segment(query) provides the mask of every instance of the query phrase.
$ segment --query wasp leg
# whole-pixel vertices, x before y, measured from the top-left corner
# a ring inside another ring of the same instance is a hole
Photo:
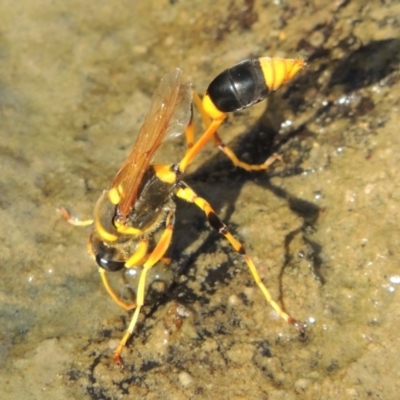
[[[243,169],[249,171],[257,171],[264,170],[268,169],[273,162],[277,160],[282,160],[281,156],[276,153],[272,154],[264,163],[260,164],[250,164],[243,161],[239,160],[234,151],[223,143],[220,137],[217,132],[214,132],[213,139],[215,146],[219,148],[231,161],[235,166]],[[211,126],[212,120],[203,108],[202,101],[199,95],[195,92],[193,92],[193,99],[195,104],[198,109],[204,124],[207,127]]]
[[[166,227],[161,237],[156,246],[143,265],[143,268],[140,276],[136,299],[136,308],[126,332],[114,353],[114,360],[117,364],[122,365],[121,354],[122,350],[126,344],[127,341],[132,334],[136,325],[141,309],[144,304],[145,286],[147,272],[162,258],[170,245],[175,219],[174,212],[170,212],[166,220]]]
[[[143,237],[140,241],[138,246],[136,250],[132,256],[125,262],[125,268],[131,268],[142,264],[148,253],[148,240],[144,238]]]
[[[58,213],[62,215],[67,222],[75,226],[87,226],[93,224],[93,220],[80,220],[77,218],[72,216],[68,210],[66,208],[62,207],[58,207],[56,210]]]
[[[110,296],[116,304],[128,311],[129,310],[133,309],[136,307],[136,303],[128,304],[119,299],[110,285],[107,278],[106,271],[102,268],[98,268],[103,284],[107,291]]]
[[[180,173],[183,173],[187,167],[192,161],[196,155],[213,136],[226,117],[226,114],[221,114],[219,119],[212,120],[210,125],[208,126],[206,130],[196,142],[192,146],[188,145],[188,149],[185,155],[181,161],[178,166]]]
[[[191,105],[191,118],[189,123],[185,130],[186,141],[188,149],[188,150],[192,148],[194,144],[194,134],[195,136],[194,130],[193,111],[193,105]]]
[[[256,171],[265,170],[277,160],[283,161],[281,156],[277,153],[274,153],[269,157],[261,164],[250,164],[240,160],[238,158],[231,148],[230,148],[224,144],[216,132],[214,135],[214,142],[217,147],[230,159],[235,166],[243,169],[247,171]]]
[[[141,264],[147,255],[148,247],[148,243],[147,239],[141,239],[137,248],[134,254],[129,258],[125,264],[125,268],[132,268]],[[104,286],[108,293],[115,303],[124,309],[128,311],[134,309],[137,303],[127,304],[120,299],[114,291],[109,283],[107,277],[105,268],[98,268]],[[92,254],[91,246],[89,241],[89,253]]]
[[[282,318],[287,322],[293,325],[303,334],[305,329],[304,325],[299,322],[286,313],[282,309],[273,299],[267,288],[263,283],[255,266],[251,259],[247,254],[243,244],[236,240],[230,232],[227,227],[220,219],[207,201],[199,196],[185,183],[181,181],[179,189],[176,191],[176,195],[180,198],[194,204],[204,211],[211,226],[213,228],[227,239],[235,250],[243,257],[256,283],[263,293],[266,299],[276,312]]]

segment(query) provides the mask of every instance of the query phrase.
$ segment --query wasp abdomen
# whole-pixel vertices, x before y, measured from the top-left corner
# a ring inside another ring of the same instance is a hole
[[[278,89],[297,74],[305,65],[304,59],[289,59],[264,57],[256,59],[248,59],[224,71],[220,74],[211,82],[203,99],[203,108],[210,117],[214,119],[220,119],[227,113],[236,111],[250,106],[263,100],[272,92]]]
[[[224,113],[232,112],[247,107],[264,99],[268,95],[269,90],[265,82],[263,73],[260,64],[259,59],[254,59],[250,60],[246,60],[226,70],[217,76],[211,83],[208,88],[207,93],[217,108]]]

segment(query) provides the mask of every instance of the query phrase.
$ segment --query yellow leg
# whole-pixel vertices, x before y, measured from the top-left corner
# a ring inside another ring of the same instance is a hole
[[[226,117],[225,114],[222,119],[218,120],[213,120],[201,137],[198,140],[191,148],[189,148],[184,157],[179,164],[179,172],[183,173],[196,155],[204,146],[207,142],[214,134],[221,124]]]
[[[274,161],[283,159],[276,152],[268,158],[264,163],[260,164],[250,164],[240,160],[238,158],[231,148],[225,145],[216,131],[213,134],[213,139],[215,146],[219,148],[232,162],[235,166],[243,169],[249,171],[255,171],[266,170]],[[194,91],[193,96],[194,102],[199,111],[204,124],[207,127],[211,126],[212,120],[204,110],[202,105],[202,101],[199,95]]]
[[[144,264],[139,281],[138,289],[136,299],[136,308],[126,332],[114,353],[114,360],[117,364],[122,365],[121,354],[123,348],[133,332],[136,325],[142,307],[144,303],[145,290],[146,276],[148,271],[163,257],[169,246],[171,241],[174,224],[174,214],[172,211],[168,216],[166,222],[166,228],[156,246]]]
[[[127,304],[118,298],[120,297],[117,296],[112,288],[109,283],[106,275],[106,271],[102,268],[98,268],[103,284],[107,291],[110,296],[116,304],[128,311],[129,310],[133,309],[136,307],[136,303],[128,304]]]
[[[59,207],[55,210],[62,215],[67,222],[75,226],[87,226],[93,224],[93,220],[80,220],[77,218],[72,216],[68,210],[66,208],[62,207]]]
[[[141,239],[137,248],[134,254],[126,261],[125,266],[127,268],[129,268],[140,265],[143,261],[147,255],[148,251],[148,240],[146,239]]]
[[[265,170],[277,160],[282,161],[282,157],[276,153],[272,154],[264,163],[260,164],[250,164],[243,161],[239,160],[233,150],[227,146],[223,144],[218,134],[216,132],[214,135],[214,142],[217,147],[228,157],[235,166],[243,169],[247,171],[256,171]]]
[[[206,130],[198,140],[192,145],[188,142],[188,149],[184,157],[179,164],[179,172],[183,173],[196,155],[204,146],[208,141],[212,137],[223,121],[227,115],[222,113],[220,119],[211,121]],[[188,135],[186,132],[186,138],[190,140],[190,135],[194,137],[194,133],[190,134]]]
[[[195,90],[193,93],[193,100],[199,112],[203,122],[206,127],[207,127],[211,124],[212,120],[209,116],[204,110],[202,103],[202,101],[199,95]]]
[[[128,260],[125,264],[125,268],[131,268],[140,265],[146,257],[148,248],[148,242],[146,239],[142,239],[139,244],[135,252]],[[114,291],[108,281],[107,277],[106,272],[103,268],[98,268],[104,286],[110,296],[116,304],[128,311],[134,309],[136,306],[136,302],[131,304],[127,304],[120,299]],[[90,241],[89,242],[89,253],[92,254],[92,251]]]
[[[192,108],[192,113],[190,122],[188,126],[186,127],[185,132],[187,145],[188,149],[191,149],[193,147],[194,143],[194,130],[193,111],[193,106]]]
[[[230,232],[225,224],[221,221],[207,201],[199,196],[189,187],[184,183],[180,182],[180,187],[175,194],[180,198],[191,203],[193,203],[203,210],[207,217],[208,221],[213,228],[227,239],[235,250],[243,257],[253,277],[255,282],[261,290],[269,304],[270,304],[280,317],[289,323],[294,325],[299,331],[303,333],[305,328],[301,323],[297,321],[285,312],[282,309],[273,299],[265,285],[263,283],[254,264],[251,259],[247,254],[243,244],[236,240]]]

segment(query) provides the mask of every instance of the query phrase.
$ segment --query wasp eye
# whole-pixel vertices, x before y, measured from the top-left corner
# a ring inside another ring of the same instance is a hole
[[[125,262],[121,261],[119,261],[109,260],[105,258],[98,254],[97,254],[95,258],[97,263],[99,266],[107,271],[113,272],[118,271],[123,269],[125,265]]]

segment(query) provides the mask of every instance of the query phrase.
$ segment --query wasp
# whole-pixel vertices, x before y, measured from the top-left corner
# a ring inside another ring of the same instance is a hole
[[[305,65],[304,60],[263,57],[244,61],[220,73],[210,84],[203,98],[192,92],[191,85],[182,81],[182,72],[178,68],[164,76],[155,92],[147,115],[131,151],[109,187],[101,195],[94,208],[94,220],[80,221],[72,217],[65,208],[58,209],[68,221],[75,225],[93,225],[88,244],[89,252],[96,261],[104,287],[115,302],[126,310],[134,310],[129,326],[114,353],[114,359],[117,364],[122,364],[121,353],[134,330],[145,299],[146,278],[148,271],[164,258],[171,241],[174,227],[176,206],[173,198],[177,197],[194,204],[203,211],[211,227],[225,237],[237,253],[242,256],[258,286],[268,302],[281,317],[302,332],[305,327],[289,315],[274,301],[261,279],[253,262],[246,252],[244,245],[234,237],[206,200],[195,193],[183,180],[185,170],[205,144],[211,140],[230,158],[235,165],[248,170],[265,170],[274,161],[274,157],[259,165],[248,164],[238,159],[232,150],[224,145],[216,132],[229,113],[243,109],[263,100],[295,76]],[[125,269],[141,268],[135,303],[128,304],[115,293],[107,278],[107,273]],[[180,162],[169,165],[151,163],[163,140],[186,133],[187,150]],[[196,141],[193,124],[193,101],[199,109],[206,128],[203,134]],[[154,238],[160,232],[159,239]]]

